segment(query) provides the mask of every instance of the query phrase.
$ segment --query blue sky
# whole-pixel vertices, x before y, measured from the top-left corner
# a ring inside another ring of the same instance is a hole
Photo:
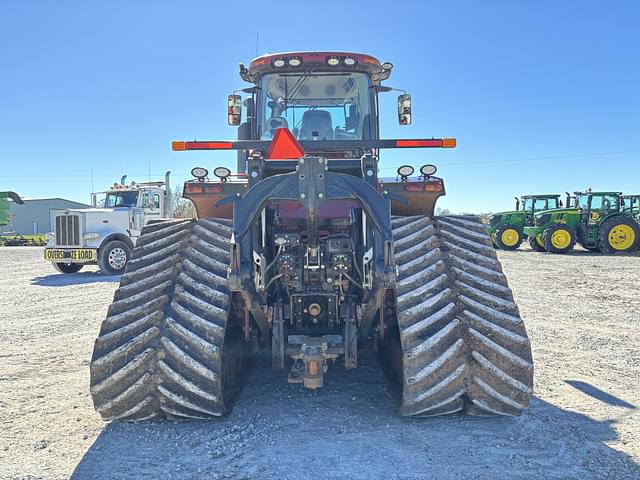
[[[0,190],[12,189],[27,197],[59,196],[88,202],[93,168],[95,190],[102,189],[125,173],[132,179],[160,178],[167,169],[173,171],[174,185],[185,181],[192,166],[234,165],[232,153],[171,152],[171,139],[234,139],[236,130],[226,125],[226,95],[246,85],[238,77],[237,63],[248,63],[256,54],[256,34],[259,30],[259,54],[298,50],[341,50],[369,53],[396,66],[387,84],[413,93],[414,124],[409,127],[397,126],[394,92],[382,99],[382,128],[384,138],[456,136],[459,147],[454,150],[420,150],[386,151],[382,159],[383,174],[390,175],[400,163],[436,163],[449,191],[439,205],[457,212],[494,211],[512,207],[514,194],[582,189],[640,191],[640,2],[551,1],[351,2],[340,1],[304,2],[120,1],[111,2],[0,0],[0,163],[2,167]]]

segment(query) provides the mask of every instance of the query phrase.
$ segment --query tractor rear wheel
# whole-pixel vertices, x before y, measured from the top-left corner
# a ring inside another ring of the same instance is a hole
[[[90,370],[91,391],[95,407],[105,420],[143,420],[157,417],[180,418],[207,418],[219,416],[228,412],[239,389],[239,382],[247,352],[236,313],[230,301],[226,276],[229,259],[231,229],[227,221],[221,220],[163,222],[145,227],[134,250],[95,343]]]
[[[574,248],[576,240],[575,232],[569,227],[563,224],[556,224],[546,229],[543,234],[543,242],[546,251],[552,253],[566,253]]]
[[[539,252],[546,252],[543,241],[538,237],[529,237],[528,241],[530,246],[532,250]]]
[[[389,364],[404,387],[400,409],[403,416],[432,416],[464,411],[473,414],[519,415],[529,404],[533,386],[533,366],[530,345],[523,322],[484,226],[477,217],[458,216],[430,218],[418,216],[392,219],[398,277],[396,292],[397,330],[389,330],[382,347]]]
[[[634,251],[640,242],[640,229],[637,223],[633,220],[627,217],[621,216],[617,216],[607,220],[601,225],[598,235],[598,249],[603,253],[609,254],[614,253],[624,253]]]
[[[499,227],[496,233],[496,238],[495,242],[500,249],[507,250],[514,250],[518,249],[521,244],[523,240],[522,235],[518,226],[509,224]]]

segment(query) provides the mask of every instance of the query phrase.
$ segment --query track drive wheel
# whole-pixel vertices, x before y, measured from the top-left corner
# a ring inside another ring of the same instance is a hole
[[[519,415],[528,405],[532,395],[533,367],[530,345],[523,322],[484,226],[477,217],[462,216],[434,217],[415,216],[392,219],[398,280],[396,290],[396,313],[400,348],[390,348],[385,353],[403,385],[401,414],[407,416],[431,416],[463,411],[473,414]],[[385,341],[385,345],[394,345],[394,338]]]
[[[518,249],[521,244],[523,240],[522,235],[518,226],[516,225],[504,225],[499,228],[496,233],[496,237],[495,242],[500,249],[507,250],[514,250]]]
[[[634,251],[640,243],[640,229],[637,223],[628,217],[618,216],[607,220],[601,225],[598,235],[598,249],[603,253],[609,254],[614,253],[624,253]]]
[[[120,282],[95,344],[90,368],[91,390],[95,408],[105,420],[143,420],[156,417],[179,418],[208,418],[220,416],[228,412],[237,393],[247,351],[228,292],[226,275],[229,259],[231,228],[228,220],[200,220],[196,221],[173,221],[155,224],[145,227]]]
[[[555,224],[546,229],[543,233],[543,241],[545,250],[551,253],[566,253],[572,250],[576,242],[576,236],[574,231],[569,227],[563,224]]]

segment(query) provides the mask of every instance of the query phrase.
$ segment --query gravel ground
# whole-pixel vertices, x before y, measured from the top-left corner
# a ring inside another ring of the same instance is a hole
[[[400,419],[395,412],[396,392],[390,390],[375,357],[364,357],[362,367],[352,372],[333,368],[325,378],[326,388],[313,392],[286,383],[286,371],[271,371],[268,358],[257,358],[247,385],[231,415],[219,421],[163,422],[105,425],[93,410],[89,393],[89,361],[95,337],[119,279],[96,274],[94,266],[76,275],[58,275],[42,258],[42,248],[6,247],[0,249],[0,478],[256,478],[423,478],[640,479],[640,256],[613,257],[580,252],[562,257],[525,250],[499,253],[531,337],[536,368],[535,397],[529,410],[520,418],[473,418],[461,416],[415,420]]]

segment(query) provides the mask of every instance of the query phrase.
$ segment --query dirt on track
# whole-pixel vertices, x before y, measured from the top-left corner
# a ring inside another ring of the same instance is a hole
[[[33,247],[0,247],[0,478],[256,478],[347,478],[456,479],[461,478],[640,479],[640,256],[608,256],[579,252],[565,256],[536,253],[526,249],[499,253],[532,342],[535,365],[535,396],[529,409],[519,418],[481,418],[454,416],[429,419],[400,419],[396,414],[397,400],[374,356],[363,356],[359,370],[329,369],[325,388],[312,392],[286,382],[286,371],[271,371],[269,358],[257,357],[249,380],[231,415],[218,421],[118,423],[105,425],[93,410],[89,389],[89,361],[94,341],[119,278],[100,276],[92,266],[75,275],[58,275],[42,258],[42,248]]]

